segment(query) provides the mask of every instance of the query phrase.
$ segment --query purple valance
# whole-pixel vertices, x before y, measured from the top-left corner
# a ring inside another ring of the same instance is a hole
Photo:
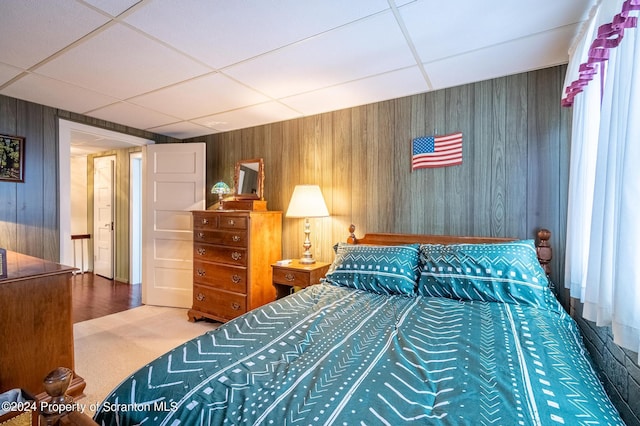
[[[578,71],[578,79],[570,83],[565,89],[562,105],[568,107],[573,105],[574,98],[595,76],[604,63],[609,59],[610,54],[610,50],[616,48],[620,43],[624,35],[624,30],[630,28],[636,28],[638,19],[636,16],[630,16],[630,12],[640,10],[640,0],[627,0],[623,3],[621,12],[615,16],[611,22],[602,25],[598,28],[597,35],[591,44],[588,51],[587,62],[580,64]],[[602,78],[604,73],[600,73]]]

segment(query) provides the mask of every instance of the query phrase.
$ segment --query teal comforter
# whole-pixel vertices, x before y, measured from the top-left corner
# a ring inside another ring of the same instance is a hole
[[[105,399],[94,419],[102,425],[238,425],[403,424],[412,420],[420,424],[462,425],[499,424],[506,425],[623,424],[592,369],[574,321],[561,310],[546,310],[524,305],[487,302],[462,302],[444,298],[387,296],[321,283],[250,312],[172,350],[128,377]]]

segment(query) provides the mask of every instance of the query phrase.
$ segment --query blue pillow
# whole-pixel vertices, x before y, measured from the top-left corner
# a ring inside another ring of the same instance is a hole
[[[461,300],[472,300],[524,304],[553,309],[557,309],[557,302],[549,287],[549,283],[546,274],[539,263],[533,239],[504,243],[439,245],[441,244],[421,244],[420,249],[421,274],[418,285],[418,294],[425,296],[445,297]]]
[[[354,288],[386,295],[402,295],[415,296],[417,283],[419,275],[419,263],[418,244],[392,246],[352,245],[345,243],[339,243],[336,250],[336,256],[325,277],[324,281],[334,285]]]

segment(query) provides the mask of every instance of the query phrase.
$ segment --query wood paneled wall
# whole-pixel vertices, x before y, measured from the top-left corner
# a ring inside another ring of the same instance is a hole
[[[533,239],[537,228],[544,227],[553,231],[554,260],[552,265],[556,282],[562,282],[570,139],[570,111],[559,106],[565,67],[560,66],[298,119],[188,140],[207,142],[208,186],[221,179],[232,185],[234,162],[244,159],[262,157],[265,162],[265,196],[269,209],[286,211],[295,184],[320,184],[331,214],[330,218],[312,220],[312,250],[318,260],[332,261],[332,244],[346,240],[348,224],[355,223],[358,235],[368,232],[390,232],[502,236]],[[463,131],[463,166],[410,171],[411,138],[445,133]],[[302,251],[302,220],[285,218],[283,225],[283,255],[296,258]]]
[[[308,117],[188,140],[207,142],[208,187],[220,179],[232,184],[234,162],[243,159],[261,157],[265,159],[265,195],[270,209],[285,211],[294,186],[303,183],[320,184],[331,213],[331,218],[312,220],[312,249],[317,259],[331,261],[333,243],[345,240],[349,223],[356,224],[358,234],[377,231],[386,232],[436,233],[531,237],[539,226],[552,229],[555,254],[553,263],[554,279],[559,283],[564,253],[570,123],[570,110],[561,108],[558,100],[566,67],[560,66]],[[177,140],[4,96],[0,96],[0,132],[26,137],[25,183],[0,183],[0,246],[52,260],[58,260],[57,117],[152,139],[159,143]],[[413,137],[462,131],[464,136],[464,162],[462,166],[410,171],[410,141]],[[298,257],[302,250],[302,220],[283,219],[283,254],[288,257]],[[210,193],[209,204],[215,202]]]
[[[59,224],[58,167],[59,167],[58,118],[61,118],[153,140],[157,143],[172,142],[179,142],[179,140],[65,111],[5,96],[0,95],[0,133],[25,137],[25,158],[24,183],[17,183],[0,181],[0,247],[53,261],[59,261],[59,251],[60,245]]]
[[[33,256],[55,261],[59,260],[58,170],[57,122],[54,109],[44,106],[6,97],[0,95],[0,133],[25,137],[24,166],[24,183],[17,183],[0,181],[0,247]]]

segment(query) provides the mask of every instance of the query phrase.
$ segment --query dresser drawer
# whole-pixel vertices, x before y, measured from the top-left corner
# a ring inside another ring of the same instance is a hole
[[[232,319],[246,312],[246,297],[245,295],[221,291],[197,284],[194,284],[193,291],[193,309],[225,319]]]
[[[224,322],[274,300],[275,288],[273,284],[270,264],[282,257],[282,212],[267,211],[265,200],[249,200],[262,203],[262,210],[246,210],[234,205],[228,209],[204,210],[192,211],[193,233],[193,308],[189,310],[188,317],[191,322],[206,318]]]
[[[219,228],[222,229],[243,229],[243,230],[248,228],[248,216],[229,215],[223,214],[225,215],[220,215],[219,220]]]
[[[204,230],[213,229],[218,229],[219,215],[213,215],[202,212],[203,213],[197,213],[193,212],[193,225],[194,229],[200,229]]]
[[[231,291],[246,294],[247,292],[247,270],[243,267],[222,265],[198,261],[194,261],[193,269],[194,273],[193,277],[194,283],[204,284],[219,289]]]
[[[230,231],[210,230],[194,230],[194,242],[199,242],[237,247],[247,247],[247,230]]]
[[[241,266],[246,266],[247,262],[247,251],[243,248],[239,248],[219,246],[198,243],[194,243],[194,262],[199,260],[216,262]]]
[[[305,287],[311,284],[316,284],[309,282],[309,273],[305,271],[296,271],[285,269],[273,269],[273,282],[293,286]]]

